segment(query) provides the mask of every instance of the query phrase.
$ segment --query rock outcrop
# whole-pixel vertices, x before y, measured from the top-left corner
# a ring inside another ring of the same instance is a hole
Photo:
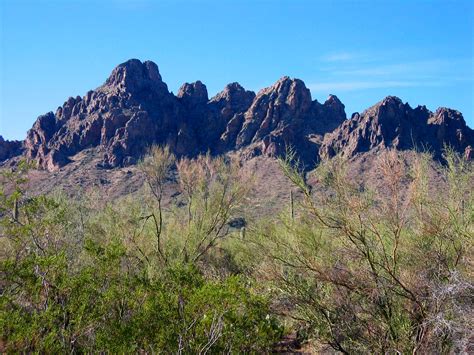
[[[397,97],[390,96],[360,114],[354,113],[351,119],[346,121],[332,133],[326,135],[320,149],[320,156],[327,159],[339,154],[346,157],[352,157],[359,153],[367,152],[375,149],[392,148],[403,150],[416,149],[422,151],[430,151],[436,159],[441,159],[445,146],[449,146],[458,152],[463,153],[469,158],[474,144],[474,131],[467,126],[460,111],[440,107],[434,114],[424,106],[419,106],[413,109],[408,103],[404,103]]]
[[[167,86],[162,80],[157,65],[149,61],[141,62],[135,58],[116,67],[103,85],[95,90],[89,92],[83,97],[70,98],[54,113],[50,112],[39,117],[28,134],[25,143],[27,158],[36,160],[40,167],[50,170],[56,170],[68,163],[71,156],[86,148],[99,147],[104,156],[103,165],[109,167],[127,165],[136,162],[151,144],[168,144],[177,155],[193,155],[210,150],[216,152],[226,148],[220,145],[220,137],[225,130],[229,119],[247,110],[255,94],[245,90],[236,83],[228,85],[223,91],[209,101],[206,86],[199,81],[183,85],[176,96],[169,92]]]
[[[4,162],[4,161],[19,155],[22,153],[23,149],[23,143],[20,141],[15,141],[17,140],[12,141],[6,140],[0,135],[0,163]]]

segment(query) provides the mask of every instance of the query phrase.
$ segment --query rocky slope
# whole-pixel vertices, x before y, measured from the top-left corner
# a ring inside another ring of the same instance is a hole
[[[331,95],[325,103],[321,105],[317,100],[312,101],[310,92],[301,80],[284,77],[272,86],[262,90],[258,93],[250,107],[244,115],[234,118],[239,122],[231,122],[223,136],[224,140],[237,149],[246,149],[250,155],[257,155],[262,154],[272,156],[277,156],[285,153],[287,147],[293,147],[303,161],[310,166],[314,166],[318,159],[318,148],[324,134],[333,130],[346,119],[344,106],[337,97]]]
[[[467,126],[460,112],[442,107],[433,113],[423,106],[412,108],[397,97],[388,97],[362,113],[356,113],[347,121],[344,106],[336,96],[332,95],[323,103],[313,100],[303,81],[284,77],[256,94],[235,83],[228,84],[221,92],[209,99],[206,86],[200,81],[183,84],[176,96],[171,93],[162,78],[157,65],[152,62],[132,59],[117,66],[103,85],[86,93],[84,97],[71,97],[56,111],[39,116],[23,142],[9,142],[0,137],[0,162],[21,154],[37,162],[39,167],[47,171],[56,171],[72,163],[84,151],[93,152],[96,169],[130,166],[137,162],[151,144],[168,145],[176,155],[194,156],[200,153],[224,154],[236,151],[244,160],[259,156],[278,156],[284,154],[288,147],[293,147],[307,168],[313,168],[320,158],[328,159],[339,153],[349,158],[362,154],[393,148],[400,150],[429,149],[436,159],[440,159],[444,146],[449,145],[469,158],[473,157],[474,131]]]
[[[69,98],[55,113],[51,112],[39,117],[28,134],[25,143],[27,157],[36,160],[40,166],[49,170],[55,170],[69,163],[69,157],[86,148],[101,146],[103,150],[103,165],[114,166],[132,163],[137,157],[143,153],[149,144],[159,142],[177,145],[176,133],[182,127],[176,118],[179,113],[178,99],[170,93],[159,72],[157,65],[149,61],[142,63],[138,60],[131,60],[114,68],[111,75],[101,87],[89,92],[83,97]]]

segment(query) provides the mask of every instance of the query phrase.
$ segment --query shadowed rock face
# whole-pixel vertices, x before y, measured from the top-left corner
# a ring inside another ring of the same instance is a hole
[[[320,149],[320,156],[327,159],[339,153],[346,157],[352,157],[359,153],[367,152],[374,149],[387,148],[394,148],[400,150],[418,149],[431,151],[436,159],[441,159],[445,144],[471,159],[474,142],[474,131],[467,126],[460,112],[445,108],[440,108],[434,113],[430,111],[424,106],[419,106],[414,109],[396,97],[389,96],[361,114],[355,113],[350,120],[346,121],[334,131],[326,136]]]
[[[23,150],[23,146],[22,142],[18,141],[13,141],[5,140],[1,135],[0,137],[0,163],[4,161],[19,155],[21,154]]]
[[[236,83],[228,84],[223,91],[209,99],[206,86],[201,81],[183,84],[176,96],[169,92],[155,63],[133,59],[116,67],[103,85],[81,97],[71,97],[55,112],[39,116],[30,130],[24,143],[25,155],[47,170],[56,170],[70,162],[70,157],[87,148],[96,147],[102,154],[102,165],[106,167],[124,166],[135,163],[152,144],[167,145],[177,155],[193,156],[207,152],[219,154],[232,150],[240,150],[245,158],[258,155],[277,156],[283,154],[289,146],[294,148],[305,165],[311,167],[322,157],[328,158],[339,152],[349,157],[378,147],[393,147],[399,149],[411,149],[415,147],[429,147],[439,156],[445,142],[469,156],[473,154],[473,134],[458,111],[442,108],[433,113],[423,107],[412,108],[395,97],[388,97],[362,114],[356,114],[347,121],[344,106],[338,98],[332,95],[322,104],[311,98],[310,92],[301,80],[284,77],[271,86],[262,90],[256,95]],[[10,157],[15,149],[1,147],[7,144],[0,142],[0,156]]]

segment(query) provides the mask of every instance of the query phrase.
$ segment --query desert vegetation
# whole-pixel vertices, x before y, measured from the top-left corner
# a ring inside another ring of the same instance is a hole
[[[280,161],[282,170],[294,186],[280,215],[249,219],[247,225],[234,222],[245,219],[252,208],[253,177],[240,168],[238,161],[204,155],[193,159],[176,157],[166,148],[154,147],[139,165],[147,183],[142,192],[103,204],[99,193],[90,192],[74,199],[58,193],[33,197],[25,188],[28,163],[23,162],[14,169],[3,173],[0,197],[0,308],[1,350],[6,353],[27,352],[61,353],[66,352],[262,353],[318,344],[343,353],[447,353],[465,351],[472,336],[474,291],[472,270],[474,223],[473,168],[471,163],[448,151],[435,183],[428,167],[429,155],[420,153],[410,166],[394,150],[382,155],[378,164],[386,182],[380,187],[364,185],[348,173],[345,160],[337,157],[320,164],[312,173],[312,187],[292,152]],[[166,192],[172,181],[178,190],[170,196]],[[283,344],[282,339],[293,338],[293,344]]]

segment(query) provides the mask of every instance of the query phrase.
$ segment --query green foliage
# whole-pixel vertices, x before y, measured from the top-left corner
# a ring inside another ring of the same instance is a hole
[[[420,155],[410,167],[392,150],[381,157],[378,166],[384,182],[381,186],[362,186],[348,174],[346,161],[338,157],[320,165],[315,172],[314,180],[318,182],[311,192],[290,156],[282,161],[283,171],[302,193],[296,220],[292,221],[282,216],[279,223],[272,222],[255,231],[249,251],[260,256],[260,262],[252,266],[256,276],[271,281],[276,289],[292,306],[287,315],[299,319],[307,335],[329,344],[336,350],[347,353],[369,353],[408,352],[445,353],[453,349],[462,349],[468,338],[472,322],[469,317],[469,311],[473,298],[472,267],[474,224],[472,187],[474,179],[472,164],[449,151],[446,158],[447,164],[442,173],[441,189],[434,189],[427,170],[430,157]],[[267,256],[262,262],[262,253]]]
[[[87,246],[88,252],[93,258],[93,262],[74,272],[70,270],[63,254],[45,257],[31,255],[18,264],[11,260],[1,263],[6,276],[2,284],[13,286],[5,289],[1,302],[0,325],[7,351],[32,351],[50,352],[107,350],[113,352],[132,352],[144,349],[171,352],[183,351],[193,353],[207,348],[217,352],[233,349],[241,351],[261,351],[268,348],[278,338],[280,331],[275,319],[269,315],[268,303],[264,298],[252,294],[240,277],[231,277],[222,281],[205,280],[199,270],[191,265],[182,265],[162,271],[159,280],[150,280],[124,271],[121,265],[125,256],[123,248],[118,244],[112,244],[104,248],[96,245]],[[21,295],[17,293],[21,286]]]
[[[78,201],[61,195],[29,196],[26,188],[28,164],[24,163],[3,175],[0,196],[0,349],[6,353],[28,352],[61,353],[65,352],[256,353],[280,350],[284,323],[287,331],[308,342],[324,343],[343,353],[438,353],[461,352],[466,348],[472,323],[473,292],[474,172],[471,163],[448,151],[435,183],[429,172],[431,157],[419,154],[409,165],[394,150],[381,155],[376,169],[384,184],[367,186],[352,177],[346,161],[338,157],[319,165],[311,179],[307,179],[291,151],[281,163],[282,170],[294,185],[290,195],[291,212],[246,226],[246,233],[231,232],[229,220],[243,215],[249,204],[252,176],[244,176],[237,162],[203,156],[192,159],[177,159],[165,148],[154,147],[140,165],[147,184],[146,192],[100,207],[91,195]],[[174,184],[180,193],[170,195],[169,184]]]
[[[191,196],[195,205],[200,207],[201,201],[194,202],[195,194],[207,194],[207,210],[201,211],[194,206],[190,219],[179,221],[188,212],[165,211],[163,206],[126,201],[98,209],[89,201],[74,201],[61,196],[23,197],[26,170],[9,173],[2,196],[2,213],[0,217],[0,232],[2,247],[0,262],[0,330],[2,351],[58,353],[71,352],[158,352],[173,353],[226,352],[257,352],[268,351],[281,335],[281,328],[270,310],[267,298],[256,294],[251,287],[251,281],[237,275],[214,278],[206,276],[203,272],[206,268],[199,256],[208,253],[226,235],[208,226],[211,221],[226,222],[231,214],[234,192],[240,190],[226,177],[230,176],[222,164],[206,158],[206,164],[222,169],[201,184]],[[203,239],[202,246],[194,245],[188,259],[179,257],[173,244],[173,238],[190,243]],[[152,165],[148,165],[151,186],[162,181],[169,173],[152,174]],[[13,199],[19,202],[16,218],[12,218]],[[155,201],[163,192],[158,189],[152,193]],[[172,165],[161,162],[160,169],[170,169]],[[171,159],[170,155],[162,154],[158,159]],[[189,233],[196,233],[192,240]]]

